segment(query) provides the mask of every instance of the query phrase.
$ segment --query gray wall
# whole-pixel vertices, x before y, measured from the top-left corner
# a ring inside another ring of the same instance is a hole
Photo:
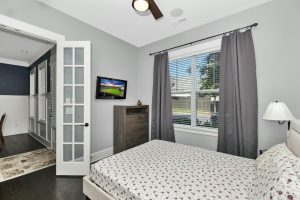
[[[112,108],[114,104],[135,104],[138,96],[146,104],[151,104],[153,58],[147,55],[151,52],[212,35],[256,22],[260,24],[253,32],[256,51],[259,101],[259,148],[265,148],[285,140],[285,126],[281,127],[275,123],[263,121],[261,118],[269,102],[275,100],[285,101],[296,116],[300,117],[300,109],[298,105],[300,101],[300,93],[296,90],[300,83],[300,67],[297,59],[300,54],[300,42],[299,38],[300,32],[299,24],[300,14],[300,0],[277,0],[235,15],[216,21],[186,32],[146,46],[139,49],[110,35],[49,7],[39,3],[35,0],[0,0],[0,13],[61,34],[66,36],[66,40],[90,40],[92,44],[92,96],[95,92],[96,75],[100,75],[128,80],[128,99],[123,101],[92,100],[92,153],[112,146],[113,136],[113,117]],[[182,143],[200,146],[215,150],[217,137],[176,132],[176,137]]]
[[[137,100],[136,95],[137,88],[136,87],[137,55],[138,49],[135,47],[106,33],[84,23],[58,11],[38,2],[37,0],[0,0],[0,13],[40,27],[66,36],[66,40],[88,40],[92,42],[92,77],[91,81],[92,87],[92,120],[91,124],[92,132],[92,153],[113,146],[113,104],[135,104]],[[128,80],[128,87],[127,100],[95,100],[94,95],[95,97],[96,76],[99,75]]]
[[[248,25],[255,22],[259,22],[259,26],[253,30],[253,34],[255,45],[257,64],[258,91],[259,103],[258,129],[259,133],[259,148],[263,149],[284,141],[286,137],[285,134],[286,126],[280,126],[273,122],[264,121],[261,119],[269,102],[276,100],[285,101],[296,117],[300,117],[300,93],[298,88],[300,85],[300,65],[298,59],[300,52],[300,25],[299,21],[300,17],[300,0],[274,0],[271,2],[263,5],[222,19],[160,41],[146,46],[140,49],[139,53],[138,90],[138,97],[146,103],[151,104],[152,79],[153,61],[153,57],[148,56],[148,53],[163,49],[209,36],[219,33]],[[177,131],[176,136],[178,142],[188,144],[201,146],[216,150],[217,137],[191,134],[185,134]]]

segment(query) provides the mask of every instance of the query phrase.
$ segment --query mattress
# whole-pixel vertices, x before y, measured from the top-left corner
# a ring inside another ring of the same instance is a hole
[[[110,195],[117,200],[123,200],[127,199],[136,200],[151,200],[180,199],[231,200],[236,199],[245,200],[250,199],[249,197],[255,177],[255,161],[251,159],[247,159],[194,147],[163,141],[155,140],[112,156],[99,161],[91,166],[91,180]]]

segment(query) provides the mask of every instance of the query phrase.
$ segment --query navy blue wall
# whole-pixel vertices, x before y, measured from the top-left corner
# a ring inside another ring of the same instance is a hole
[[[0,63],[0,95],[29,95],[29,83],[30,85],[29,76],[29,68],[25,67],[7,64]]]

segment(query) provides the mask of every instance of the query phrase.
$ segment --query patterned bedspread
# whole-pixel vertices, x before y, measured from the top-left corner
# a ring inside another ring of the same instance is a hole
[[[92,181],[116,199],[121,200],[129,199],[136,200],[163,200],[167,199],[216,200],[248,200],[255,176],[255,161],[253,160],[229,155],[194,147],[162,141],[155,140],[150,142],[99,161],[92,166],[91,173]]]

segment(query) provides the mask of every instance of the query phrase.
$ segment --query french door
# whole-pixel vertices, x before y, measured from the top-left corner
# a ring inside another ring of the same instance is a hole
[[[90,127],[91,87],[90,89],[91,71],[91,46],[90,42],[84,41],[67,41],[61,46],[57,46],[58,54],[63,55],[62,58],[61,65],[57,67],[57,123],[56,140],[57,149],[56,153],[57,159],[56,171],[57,175],[85,175],[89,173],[90,167],[90,136],[91,132]]]

